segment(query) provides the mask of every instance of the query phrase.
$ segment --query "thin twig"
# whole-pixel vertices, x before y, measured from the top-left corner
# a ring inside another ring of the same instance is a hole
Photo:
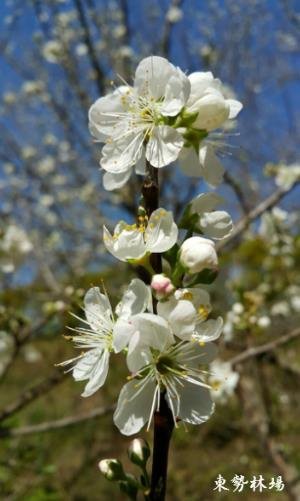
[[[239,203],[242,209],[244,214],[246,214],[249,212],[250,208],[249,204],[247,200],[239,182],[232,176],[227,172],[225,172],[224,176],[224,180],[226,184],[227,184],[231,187],[234,192]]]
[[[6,427],[0,428],[0,437],[5,437],[3,438],[28,435],[47,432],[80,424],[86,421],[94,419],[105,415],[114,410],[115,406],[110,406],[108,407],[98,407],[88,412],[79,414],[76,416],[69,416],[56,420],[44,422],[36,425],[31,425],[15,428],[10,428]]]
[[[253,221],[259,217],[265,212],[275,206],[279,201],[293,190],[299,183],[298,181],[288,190],[281,188],[278,189],[273,193],[261,202],[252,210],[244,217],[237,222],[234,227],[233,231],[229,237],[225,240],[217,244],[217,250],[219,250],[227,245],[231,242],[245,230]]]
[[[26,406],[39,397],[43,395],[59,384],[65,379],[66,375],[64,372],[55,371],[52,375],[31,388],[24,391],[14,402],[10,404],[0,412],[0,422],[8,418],[25,407]]]
[[[249,359],[276,349],[278,347],[285,344],[294,339],[300,336],[300,328],[298,328],[289,333],[270,342],[261,345],[256,347],[252,347],[248,349],[228,360],[231,365],[237,364]]]

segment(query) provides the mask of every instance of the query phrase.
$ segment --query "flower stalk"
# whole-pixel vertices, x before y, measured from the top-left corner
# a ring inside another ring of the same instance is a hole
[[[151,501],[163,501],[165,498],[167,481],[168,461],[169,446],[174,424],[172,413],[165,400],[163,392],[161,394],[159,411],[154,412],[153,458],[152,463],[151,485],[150,496]],[[159,188],[158,169],[153,167],[147,160],[146,165],[146,175],[142,190],[145,208],[148,218],[159,206]],[[151,264],[156,273],[161,273],[162,269],[161,254],[151,254]],[[154,311],[156,314],[156,301],[154,298]]]

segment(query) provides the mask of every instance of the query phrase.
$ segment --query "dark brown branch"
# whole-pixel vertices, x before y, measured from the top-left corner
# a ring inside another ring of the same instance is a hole
[[[168,461],[168,454],[170,441],[174,425],[172,415],[165,399],[164,392],[161,392],[160,403],[160,409],[154,413],[154,429],[153,452],[150,499],[153,501],[164,501],[166,492]],[[149,218],[151,213],[159,207],[159,192],[158,169],[155,168],[147,161],[147,174],[142,189],[142,193],[144,200],[144,206]],[[160,273],[162,270],[161,254],[153,254],[151,257],[152,266],[156,273]],[[154,300],[154,310],[156,313],[156,304]]]
[[[98,407],[88,412],[79,414],[76,416],[68,416],[57,420],[45,422],[39,424],[26,426],[15,428],[5,428],[7,427],[0,428],[0,437],[5,437],[3,438],[21,436],[47,432],[80,424],[87,421],[106,415],[114,410],[114,406],[107,407]]]
[[[243,191],[239,182],[237,182],[235,178],[231,176],[228,172],[225,172],[224,176],[224,180],[226,184],[227,184],[231,187],[234,192],[239,203],[245,215],[249,212],[250,207],[245,197],[245,195]]]
[[[62,382],[66,376],[64,372],[55,371],[52,375],[31,388],[24,391],[14,402],[10,404],[0,412],[0,422],[8,418],[17,412],[21,410],[33,401],[48,392],[53,388]]]
[[[99,63],[95,50],[92,38],[90,34],[89,26],[84,8],[80,0],[73,0],[78,13],[79,18],[84,34],[84,42],[87,46],[91,64],[97,76],[97,80],[96,81],[99,93],[102,95],[104,91],[104,86],[105,76]]]
[[[300,327],[287,334],[272,341],[268,343],[263,344],[260,346],[250,348],[230,359],[228,361],[232,365],[234,365],[245,361],[249,359],[276,349],[277,348],[300,336]]]
[[[238,237],[244,230],[248,228],[251,223],[259,217],[265,212],[273,207],[284,197],[291,192],[294,187],[300,183],[297,182],[288,190],[281,188],[278,189],[264,200],[260,203],[244,217],[235,224],[234,229],[230,236],[225,240],[217,244],[217,250],[218,250],[226,246]]]

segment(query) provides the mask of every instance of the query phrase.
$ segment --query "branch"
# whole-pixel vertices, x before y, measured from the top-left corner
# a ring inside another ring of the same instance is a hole
[[[80,424],[83,422],[103,416],[114,410],[115,406],[110,406],[108,407],[98,407],[88,412],[80,414],[76,416],[68,416],[57,420],[45,422],[35,425],[31,425],[20,427],[13,429],[2,427],[4,428],[0,428],[0,437],[6,438],[9,437],[14,437],[46,432],[59,429],[68,427]]]
[[[66,376],[66,374],[62,372],[55,371],[50,377],[46,379],[29,389],[25,390],[25,392],[19,396],[17,400],[10,404],[0,412],[0,422],[6,419],[22,409],[36,399],[41,396],[48,392],[54,387],[62,382]]]
[[[229,185],[232,189],[233,190],[240,205],[245,215],[246,214],[248,213],[250,208],[247,200],[239,182],[226,171],[224,175],[224,179],[225,183]]]
[[[217,244],[217,251],[224,247],[230,242],[236,239],[253,221],[259,217],[265,212],[275,206],[280,200],[294,189],[300,182],[296,182],[291,188],[287,190],[282,188],[277,189],[276,191],[261,202],[252,210],[248,214],[248,215],[239,220],[235,225],[233,231],[229,237],[225,240]]]
[[[276,349],[278,347],[285,344],[294,339],[300,336],[300,327],[291,332],[275,340],[257,347],[252,347],[246,350],[232,358],[227,361],[232,365],[235,365],[249,359]]]
[[[167,20],[165,22],[164,31],[161,43],[162,50],[161,48],[162,53],[165,57],[169,57],[171,35],[174,24],[174,23],[171,22]],[[183,0],[171,0],[168,10],[172,7],[176,7],[180,8],[183,2]]]
[[[102,95],[104,90],[104,84],[105,76],[102,69],[99,64],[90,32],[84,8],[80,0],[74,0],[75,7],[76,7],[81,25],[83,30],[84,36],[84,42],[88,48],[91,64],[97,76],[97,80],[96,81],[99,93]]]

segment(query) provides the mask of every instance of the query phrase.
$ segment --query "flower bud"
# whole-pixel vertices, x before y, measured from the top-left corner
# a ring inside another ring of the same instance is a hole
[[[119,481],[124,479],[125,478],[125,474],[123,468],[123,467],[120,461],[116,459],[104,459],[99,462],[98,466],[101,472],[108,480],[115,481]]]
[[[208,93],[196,102],[189,111],[198,111],[198,116],[193,126],[197,128],[202,129],[209,131],[215,129],[219,127],[228,119],[230,110],[229,106],[223,96],[217,93]]]
[[[143,468],[144,468],[150,456],[150,449],[148,444],[144,439],[136,438],[131,443],[128,449],[128,456],[131,462]]]
[[[180,252],[180,263],[187,272],[191,274],[198,273],[205,269],[217,269],[218,265],[218,260],[215,248],[215,245],[213,241],[199,236],[194,236],[184,241],[181,247]]]
[[[155,274],[157,275],[153,275],[151,283],[152,288],[155,292],[157,299],[160,299],[168,297],[175,289],[170,279],[164,275],[162,274]]]

